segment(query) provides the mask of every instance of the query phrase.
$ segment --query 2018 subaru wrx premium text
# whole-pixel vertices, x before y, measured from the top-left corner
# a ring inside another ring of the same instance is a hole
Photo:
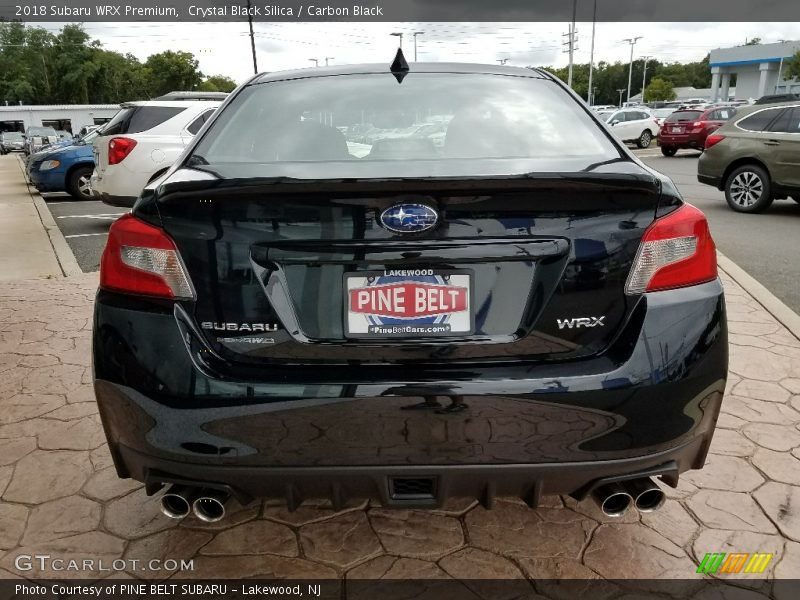
[[[161,507],[169,516],[221,519],[227,498],[283,497],[292,510],[308,497],[328,497],[337,508],[349,498],[373,496],[387,506],[436,507],[449,497],[470,496],[490,506],[495,495],[517,495],[534,507],[542,494],[594,495],[608,515],[658,508],[664,496],[652,476],[674,486],[681,471],[702,468],[720,408],[727,374],[727,336],[724,300],[708,225],[701,212],[683,201],[669,179],[641,165],[563,83],[541,71],[481,65],[405,64],[399,59],[392,70],[380,65],[309,69],[256,76],[231,95],[169,171],[146,188],[131,213],[114,222],[104,254],[94,319],[95,390],[118,475],[146,482],[150,494],[168,485]]]

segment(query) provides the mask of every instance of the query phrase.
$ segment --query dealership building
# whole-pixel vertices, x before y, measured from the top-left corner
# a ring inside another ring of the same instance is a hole
[[[736,98],[746,100],[751,98],[756,99],[764,95],[791,92],[800,92],[800,81],[793,78],[787,80],[785,76],[785,63],[800,50],[800,41],[786,41],[779,43],[751,45],[712,50],[709,61],[712,77],[710,101],[729,99],[733,78],[735,78]]]
[[[12,105],[0,106],[0,131],[18,131],[23,132],[30,126],[43,126],[76,133],[83,127],[87,125],[98,125],[108,122],[119,110],[119,105]]]

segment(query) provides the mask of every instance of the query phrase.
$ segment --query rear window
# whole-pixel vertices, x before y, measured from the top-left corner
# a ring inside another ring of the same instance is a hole
[[[702,111],[681,111],[673,113],[666,118],[666,122],[674,122],[693,121],[699,118],[703,114]]]
[[[531,161],[542,158],[584,157],[596,162],[620,156],[617,150],[587,113],[555,83],[543,79],[480,74],[411,73],[399,84],[391,73],[321,77],[257,84],[243,90],[218,118],[194,150],[194,164],[259,165],[258,174],[269,177],[291,177],[305,179],[395,177],[434,177],[520,174],[534,170]]]
[[[121,109],[108,124],[102,135],[116,135],[133,134],[147,131],[163,123],[184,111],[188,107],[176,107],[148,106],[144,105]]]

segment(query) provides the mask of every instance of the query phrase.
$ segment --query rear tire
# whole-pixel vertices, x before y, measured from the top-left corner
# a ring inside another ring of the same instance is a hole
[[[675,155],[677,151],[677,148],[665,146],[661,146],[661,150],[662,154],[666,157],[671,157]]]
[[[90,186],[90,179],[93,171],[93,167],[79,167],[71,172],[66,183],[66,187],[69,194],[73,196],[76,200],[85,200],[93,198]]]
[[[740,166],[730,173],[725,183],[725,195],[730,208],[737,212],[748,213],[758,213],[767,209],[772,203],[773,199],[769,174],[760,166],[749,164]]]
[[[649,147],[652,141],[652,133],[648,130],[646,130],[641,133],[640,137],[636,140],[637,145],[640,149],[644,149]]]

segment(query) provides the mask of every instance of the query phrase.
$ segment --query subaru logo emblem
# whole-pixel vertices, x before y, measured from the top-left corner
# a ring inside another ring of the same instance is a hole
[[[387,229],[393,232],[400,233],[419,233],[432,229],[437,223],[439,218],[437,211],[428,206],[420,204],[399,204],[386,209],[380,216],[380,223]]]

